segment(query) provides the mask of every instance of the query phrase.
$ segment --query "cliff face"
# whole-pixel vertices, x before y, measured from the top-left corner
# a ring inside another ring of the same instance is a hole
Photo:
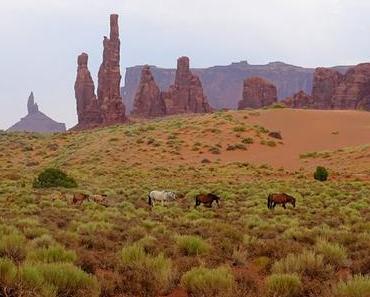
[[[204,69],[192,69],[191,71],[200,78],[206,96],[210,105],[216,109],[225,108],[237,109],[238,103],[242,98],[243,86],[243,81],[247,78],[257,76],[269,80],[277,87],[278,95],[278,99],[283,99],[293,95],[302,90],[311,95],[313,83],[313,76],[315,69],[299,67],[279,62],[275,62],[264,65],[251,65],[246,62],[242,62],[224,66],[217,66]],[[126,69],[125,86],[122,90],[125,100],[126,107],[130,112],[133,108],[133,103],[136,91],[139,84],[141,73],[143,66],[135,66]],[[167,90],[175,79],[176,69],[167,69],[151,66],[152,73],[158,85],[161,90]],[[343,73],[351,67],[345,66],[333,67],[341,73]]]
[[[271,105],[277,101],[277,90],[275,86],[270,82],[262,78],[258,77],[252,77],[244,80],[243,91],[243,98],[240,102],[239,100],[238,109],[252,108],[256,109]]]
[[[334,108],[339,109],[357,109],[370,110],[370,63],[364,63],[358,65],[347,71],[343,78],[341,83],[337,87],[333,98]]]
[[[278,88],[278,98],[284,98],[293,94],[303,89],[310,94],[312,87],[312,76],[315,69],[308,69],[289,65],[282,63],[272,63],[265,65],[250,65],[245,62],[241,62],[226,66],[218,66],[205,69],[192,69],[191,72],[198,76],[203,86],[205,95],[208,99],[209,104],[215,108],[237,108],[238,102],[242,99],[243,81],[247,78],[254,76],[258,76],[269,80]],[[125,86],[122,90],[125,96],[125,102],[128,110],[132,110],[135,93],[140,80],[140,74],[143,66],[131,67],[126,69]],[[167,90],[175,79],[176,73],[176,69],[165,69],[152,66],[152,73],[160,89]]]

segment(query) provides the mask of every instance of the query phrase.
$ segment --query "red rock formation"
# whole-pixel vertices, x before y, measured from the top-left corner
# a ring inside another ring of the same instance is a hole
[[[193,75],[190,70],[188,57],[180,57],[177,62],[177,68],[175,82],[172,86],[171,85],[168,92],[163,92],[162,97],[165,103],[167,112],[168,115],[186,113],[199,113],[210,112],[211,110],[206,97],[203,91],[202,85],[198,76]]]
[[[157,85],[151,72],[150,68],[147,64],[142,70],[141,79],[137,91],[134,102],[134,109],[132,114],[139,117],[151,117],[164,116],[166,113],[166,107],[159,88]]]
[[[78,65],[77,76],[75,84],[75,95],[77,103],[78,124],[78,128],[81,129],[91,128],[98,125],[102,124],[102,120],[101,113],[95,93],[95,88],[94,83],[89,70],[88,69],[88,56],[86,53],[82,53],[78,58]]]
[[[245,80],[244,82],[243,95],[243,99],[239,103],[238,109],[253,108],[260,108],[266,106],[272,105],[272,104],[277,102],[277,90],[275,86],[271,83],[263,78],[257,77],[252,77]]]
[[[337,71],[333,69],[325,68],[317,68],[314,74],[313,87],[312,91],[313,103],[312,108],[321,109],[332,109],[334,104],[333,97],[335,93],[337,88],[343,79],[343,75]]]
[[[98,92],[98,96],[95,95],[95,88],[93,80],[87,66],[88,62],[88,55],[84,53],[78,57],[78,65],[77,78],[75,84],[75,93],[77,104],[78,124],[74,129],[86,129],[95,127],[121,123],[126,120],[125,113],[125,109],[120,92],[120,84],[121,80],[120,67],[120,46],[118,22],[118,15],[111,15],[110,20],[110,38],[104,37],[104,44],[103,61],[99,71]]]
[[[289,97],[282,101],[287,107],[292,108],[304,109],[305,108],[312,108],[313,106],[313,98],[307,94],[303,91],[301,91],[297,93],[292,97]]]
[[[336,89],[335,93],[333,97],[334,109],[357,109],[370,110],[370,63],[364,63],[358,65],[351,69],[347,71],[342,81]]]
[[[104,37],[103,46],[104,44],[103,61],[99,69],[98,80],[98,99],[104,125],[119,123],[126,121],[125,113],[125,109],[120,92],[121,73],[120,72],[120,45],[118,21],[118,15],[110,15],[110,38]]]

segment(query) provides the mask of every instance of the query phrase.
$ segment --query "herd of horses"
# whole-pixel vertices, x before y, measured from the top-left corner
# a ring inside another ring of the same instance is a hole
[[[176,201],[177,197],[176,193],[169,191],[152,191],[147,196],[148,200],[148,204],[152,207],[154,207],[156,203],[161,203],[162,207],[166,203]],[[267,202],[267,207],[270,209],[274,209],[276,205],[281,205],[285,209],[287,204],[291,204],[295,209],[296,203],[296,199],[293,197],[285,193],[279,193],[277,194],[272,194],[268,195]],[[211,208],[215,201],[219,208],[219,202],[221,199],[220,197],[212,193],[206,194],[200,194],[195,197],[195,209],[202,204],[206,207]]]
[[[167,191],[151,191],[147,197],[147,201],[150,207],[154,207],[158,202],[163,206],[169,202],[173,202],[177,200],[178,196],[175,192]],[[296,205],[296,199],[288,194],[282,193],[276,193],[268,195],[267,202],[267,207],[270,209],[274,209],[277,205],[281,205],[285,209],[287,204],[291,204],[294,208]],[[80,205],[85,201],[98,203],[104,206],[109,206],[108,199],[107,195],[89,195],[81,193],[75,193],[73,196],[72,203],[76,205]],[[213,193],[206,194],[200,194],[195,196],[195,208],[203,204],[206,208],[212,208],[214,201],[220,208],[220,202],[221,198]]]

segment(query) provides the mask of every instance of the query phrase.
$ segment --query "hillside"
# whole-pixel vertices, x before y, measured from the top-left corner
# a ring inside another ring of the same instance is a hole
[[[86,131],[50,135],[15,133],[0,133],[0,206],[2,213],[0,220],[0,255],[12,261],[0,259],[0,267],[8,267],[5,287],[26,292],[21,296],[70,297],[146,296],[199,297],[204,296],[226,297],[231,296],[274,296],[277,289],[285,297],[284,285],[293,290],[294,296],[345,297],[347,288],[357,288],[362,279],[349,280],[351,276],[370,273],[369,199],[370,137],[370,113],[350,111],[325,111],[266,109],[267,110],[217,112],[213,114],[178,116]],[[46,167],[60,167],[77,181],[78,189],[34,189],[31,182]],[[178,193],[178,200],[166,206],[157,205],[151,209],[147,204],[147,193],[155,189],[168,189]],[[273,211],[267,208],[267,194],[275,192],[285,192],[297,198],[296,208],[278,206]],[[194,196],[205,192],[213,192],[221,197],[221,208],[194,207]],[[74,204],[72,198],[74,193],[107,194],[107,203],[89,202]],[[328,182],[313,181],[313,169],[318,165],[325,165],[330,173]],[[270,131],[281,131],[282,141],[268,135]],[[61,283],[52,277],[57,274],[66,276]],[[15,272],[25,282],[20,285],[14,279]],[[53,295],[53,287],[58,293]]]

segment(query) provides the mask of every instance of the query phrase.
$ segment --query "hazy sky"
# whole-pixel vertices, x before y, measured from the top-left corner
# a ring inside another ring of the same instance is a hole
[[[76,57],[83,50],[90,54],[90,69],[95,79],[101,61],[103,36],[109,33],[109,13],[118,13],[120,17],[122,48],[122,68],[139,64],[153,64],[166,67],[174,67],[178,56],[189,55],[193,67],[224,65],[246,59],[252,64],[262,64],[272,61],[282,61],[293,64],[312,67],[351,64],[370,61],[370,0],[141,0],[0,0],[0,129],[5,129],[26,114],[26,100],[31,90],[35,92],[36,100],[41,110],[58,121],[66,122],[69,128],[76,123],[75,97],[73,87],[76,74]]]

